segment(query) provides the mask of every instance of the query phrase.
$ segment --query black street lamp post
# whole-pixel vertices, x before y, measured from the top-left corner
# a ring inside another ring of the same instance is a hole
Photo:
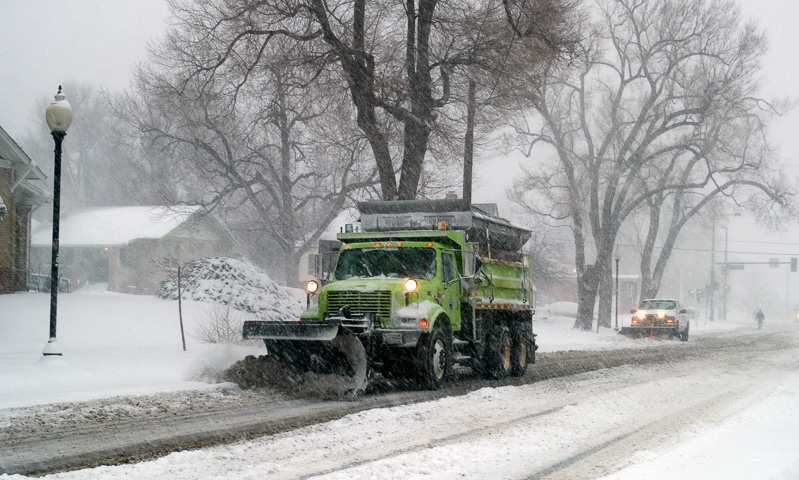
[[[53,204],[53,219],[50,292],[50,315],[49,340],[43,352],[44,356],[60,356],[61,352],[56,343],[57,294],[59,285],[58,272],[59,237],[60,207],[60,184],[62,143],[72,120],[72,110],[61,91],[60,85],[58,92],[55,96],[55,101],[49,104],[46,110],[46,121],[55,142],[54,159]]]

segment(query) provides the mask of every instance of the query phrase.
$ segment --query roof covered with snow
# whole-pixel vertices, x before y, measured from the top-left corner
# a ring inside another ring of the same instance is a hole
[[[60,246],[101,246],[124,245],[135,239],[156,239],[164,237],[186,221],[202,208],[197,206],[158,207],[149,206],[128,206],[118,207],[95,208],[81,211],[60,219],[59,236]],[[32,245],[51,245],[52,227],[49,223],[40,225],[32,232]]]

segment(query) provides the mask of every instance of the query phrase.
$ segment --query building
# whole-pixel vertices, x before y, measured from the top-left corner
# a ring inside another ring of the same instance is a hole
[[[234,238],[209,212],[197,206],[156,207],[149,206],[130,206],[86,209],[63,217],[60,224],[60,275],[75,289],[86,283],[107,283],[109,291],[138,294],[155,294],[163,281],[179,267],[197,259],[219,256],[237,257],[239,250]],[[45,273],[49,272],[49,258],[47,254],[51,249],[50,224],[37,227],[32,236],[33,257],[32,268]]]
[[[31,257],[30,252],[31,214],[36,208],[50,201],[50,196],[46,184],[47,178],[36,164],[0,126],[0,294],[26,290],[29,278]]]

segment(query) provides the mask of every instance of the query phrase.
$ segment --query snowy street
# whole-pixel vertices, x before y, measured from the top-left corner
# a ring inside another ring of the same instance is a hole
[[[794,324],[778,324],[760,332],[747,323],[694,327],[691,342],[620,339],[612,330],[601,334],[572,331],[569,319],[554,317],[537,322],[543,370],[560,356],[579,359],[579,349],[595,353],[584,362],[613,364],[614,353],[649,352],[662,363],[634,360],[638,363],[538,381],[527,385],[472,388],[469,380],[454,383],[450,396],[417,403],[422,392],[402,391],[360,399],[370,405],[386,400],[390,406],[363,410],[338,418],[336,412],[358,407],[358,402],[310,402],[317,419],[337,418],[258,438],[241,433],[243,440],[197,450],[178,451],[151,461],[50,474],[43,478],[63,479],[152,478],[555,478],[778,478],[794,478],[799,470],[799,441],[793,433],[799,429],[799,367],[795,353],[799,340],[799,331]],[[64,296],[65,324],[84,322],[84,328],[104,317],[109,331],[140,320],[120,314],[118,320],[107,318],[108,305],[135,302],[152,315],[149,332],[137,338],[138,364],[97,339],[67,342],[61,366],[39,364],[34,354],[20,351],[41,348],[35,335],[18,333],[16,346],[3,342],[0,374],[4,383],[18,388],[1,397],[6,409],[0,410],[0,435],[11,438],[35,431],[34,424],[52,425],[53,432],[101,429],[108,442],[125,436],[125,421],[142,429],[141,418],[149,413],[156,423],[183,416],[207,424],[209,429],[248,404],[252,407],[247,415],[256,417],[259,410],[273,414],[279,404],[289,419],[309,403],[262,391],[240,391],[235,385],[204,383],[197,375],[215,347],[190,341],[188,351],[205,355],[171,355],[174,348],[154,339],[170,337],[174,327],[167,315],[176,302],[119,294],[99,293]],[[73,383],[72,405],[37,383],[53,370],[60,371],[63,384],[54,379],[53,387]],[[160,386],[141,396],[106,374],[118,367],[117,380],[152,377]],[[2,297],[28,307],[40,303],[46,312],[46,297],[38,293]],[[188,301],[188,332],[206,305]],[[49,445],[63,448],[62,455],[70,455],[70,437]],[[89,360],[102,352],[106,364],[91,366]],[[5,328],[20,321],[2,315]],[[532,365],[526,378],[533,382],[537,365]],[[82,315],[69,316],[73,301]],[[5,313],[16,309],[7,301]],[[186,449],[202,446],[186,442]],[[26,478],[17,474],[0,478]]]
[[[799,109],[798,0],[462,0],[71,0],[1,1],[0,37],[3,41],[0,122],[0,480],[799,480]]]

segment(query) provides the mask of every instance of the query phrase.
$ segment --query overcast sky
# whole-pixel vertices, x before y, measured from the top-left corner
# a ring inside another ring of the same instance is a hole
[[[75,81],[117,91],[127,88],[132,70],[136,64],[145,60],[147,43],[158,39],[164,30],[168,11],[165,0],[0,0],[0,125],[13,137],[20,137],[44,118],[44,112],[34,112],[37,99],[54,95],[60,83]],[[796,53],[799,41],[796,25],[799,21],[799,3],[795,0],[739,0],[745,17],[757,21],[767,32],[770,38],[770,51],[764,63],[764,98],[787,96],[799,99],[799,82],[796,75],[799,70],[799,57]],[[799,137],[795,133],[799,124],[799,112],[795,111],[773,124],[773,135],[786,162],[799,171]],[[507,179],[496,182],[490,196],[478,201],[496,201],[505,194],[501,185],[508,185],[513,180],[511,171]]]
[[[0,125],[13,137],[20,137],[36,122],[44,122],[44,111],[36,118],[35,106],[38,98],[54,96],[60,83],[74,81],[118,91],[127,88],[133,67],[146,59],[146,46],[149,41],[154,40],[164,31],[168,9],[165,0],[0,0],[0,113]]]

